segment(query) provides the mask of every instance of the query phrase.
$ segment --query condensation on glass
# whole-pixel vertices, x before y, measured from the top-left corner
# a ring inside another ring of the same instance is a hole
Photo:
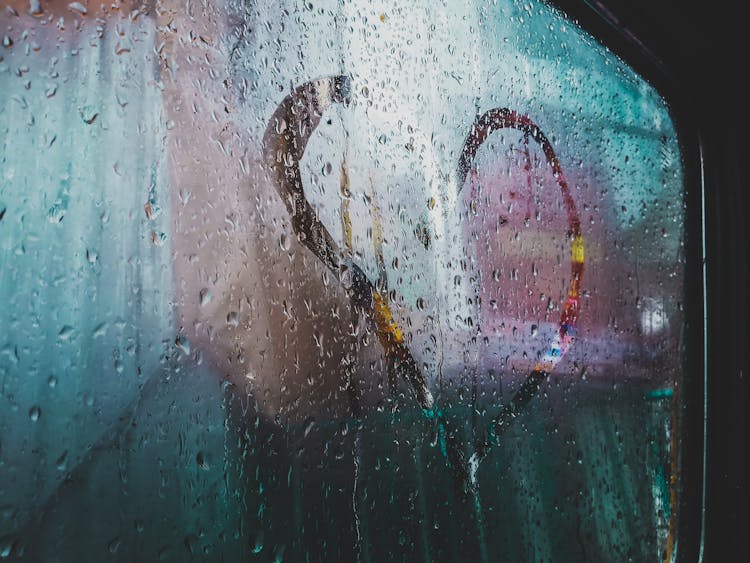
[[[678,432],[684,262],[684,173],[675,129],[665,102],[651,86],[559,11],[542,2],[207,1],[127,3],[5,0],[0,24],[0,558],[34,561],[668,561],[674,555],[676,511],[680,495]]]

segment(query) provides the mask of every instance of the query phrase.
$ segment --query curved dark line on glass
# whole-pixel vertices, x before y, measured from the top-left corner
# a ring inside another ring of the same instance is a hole
[[[479,149],[492,133],[503,128],[515,129],[534,139],[540,146],[560,188],[567,214],[569,236],[573,240],[582,240],[579,216],[570,189],[555,151],[546,136],[530,117],[507,108],[494,108],[477,117],[464,143],[456,170],[458,189],[460,193]],[[492,420],[487,437],[477,448],[470,461],[472,482],[478,465],[488,454],[491,445],[536,394],[549,375],[548,370],[537,366],[528,376],[517,392]],[[584,265],[582,256],[580,260],[572,259],[571,284],[561,317],[558,336],[562,339],[574,330],[578,319],[578,302]]]
[[[350,101],[350,81],[347,76],[337,75],[310,81],[298,87],[281,102],[270,119],[263,139],[265,163],[268,168],[277,191],[284,202],[290,215],[293,230],[304,245],[344,283],[354,307],[362,311],[372,325],[376,325],[374,299],[376,288],[357,265],[343,258],[343,254],[329,232],[316,215],[305,195],[299,165],[310,137],[318,126],[325,111],[335,103],[346,104]],[[445,452],[458,484],[465,490],[469,482],[466,461],[456,435],[449,427],[440,410],[435,408],[433,397],[415,359],[404,342],[396,339],[385,340],[384,347],[387,358],[395,363],[398,371],[410,385],[420,406],[428,418],[436,418],[441,436],[445,437]]]
[[[568,220],[571,236],[580,235],[580,221],[575,204],[561,166],[552,146],[548,139],[534,121],[526,115],[507,108],[493,108],[476,119],[464,144],[456,169],[459,193],[463,188],[464,183],[478,150],[490,135],[499,129],[510,128],[520,131],[534,139],[541,147],[548,163],[552,168],[555,177],[561,190],[568,216]]]

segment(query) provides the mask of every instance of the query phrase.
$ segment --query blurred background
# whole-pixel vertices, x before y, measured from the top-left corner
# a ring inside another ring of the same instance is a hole
[[[494,3],[84,3],[4,2],[0,16],[0,162],[1,322],[0,557],[33,561],[112,560],[238,561],[669,560],[737,554],[746,522],[744,442],[747,256],[744,219],[745,108],[739,18],[668,3],[502,2]],[[571,278],[571,216],[548,154],[531,136],[509,126],[484,138],[463,184],[456,164],[479,116],[501,106],[528,117],[550,141],[569,186],[586,253],[575,343],[555,361],[548,378],[498,434],[488,430],[504,408],[517,404],[528,375],[553,348]],[[357,264],[382,297],[413,362],[406,378],[366,312],[353,308],[342,270],[328,268],[294,228],[278,178],[296,174],[306,199],[336,248],[339,264]],[[314,129],[295,116],[273,123],[271,115],[296,89],[318,78],[338,75],[349,79],[348,103],[329,103],[331,94],[319,87],[297,107],[322,118]],[[468,492],[446,447],[468,459],[493,441]],[[422,409],[415,392],[416,373],[435,399],[435,409]],[[293,150],[268,153],[273,137],[294,139]]]

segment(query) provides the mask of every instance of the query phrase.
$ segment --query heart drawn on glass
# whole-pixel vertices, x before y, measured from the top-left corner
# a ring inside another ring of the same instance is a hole
[[[540,147],[559,187],[566,212],[571,254],[571,276],[558,327],[546,350],[510,401],[494,416],[486,433],[474,446],[474,451],[467,459],[464,448],[436,401],[417,362],[406,344],[403,331],[395,320],[390,308],[388,291],[381,284],[372,282],[347,252],[343,251],[320,220],[305,194],[299,165],[308,142],[327,110],[334,104],[348,104],[351,100],[351,79],[344,74],[317,79],[299,86],[278,105],[266,128],[263,141],[265,162],[272,180],[290,215],[292,228],[300,241],[339,279],[349,295],[353,309],[364,316],[380,342],[387,360],[408,384],[425,416],[436,424],[441,448],[456,479],[465,492],[477,486],[477,469],[491,446],[530,400],[573,344],[579,315],[581,286],[584,267],[584,244],[578,212],[559,161],[548,139],[530,117],[507,108],[493,108],[476,117],[464,142],[455,171],[459,191],[461,190],[479,149],[493,132],[503,129],[514,129],[523,133],[526,141],[533,139]],[[349,395],[356,395],[353,378],[348,378]],[[351,403],[355,417],[359,415],[356,400]]]

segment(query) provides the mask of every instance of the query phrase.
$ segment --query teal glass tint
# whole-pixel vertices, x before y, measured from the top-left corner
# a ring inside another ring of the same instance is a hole
[[[684,172],[678,140],[668,106],[652,86],[558,10],[544,2],[282,2],[30,3],[13,1],[0,14],[0,296],[0,508],[0,557],[32,561],[670,561],[676,550],[676,512],[680,496],[680,386],[683,378]]]

